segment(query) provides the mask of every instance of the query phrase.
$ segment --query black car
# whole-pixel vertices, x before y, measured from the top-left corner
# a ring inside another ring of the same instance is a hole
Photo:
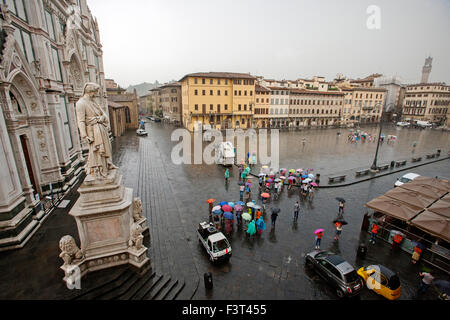
[[[154,122],[161,122],[161,118],[157,117],[154,117]]]
[[[358,296],[363,287],[363,284],[355,269],[346,261],[340,256],[328,251],[317,250],[307,254],[305,264],[308,267],[315,270],[320,276],[336,290],[336,293],[339,298]]]

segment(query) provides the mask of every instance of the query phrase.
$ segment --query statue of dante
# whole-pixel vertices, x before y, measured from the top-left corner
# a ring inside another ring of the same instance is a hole
[[[85,167],[86,173],[90,178],[98,179],[107,176],[109,170],[118,168],[112,163],[111,156],[111,146],[108,131],[108,118],[100,106],[95,102],[94,98],[99,92],[100,87],[95,83],[88,82],[84,85],[83,95],[76,104],[76,110],[77,120],[81,138],[86,140],[89,146],[89,150],[87,162]]]

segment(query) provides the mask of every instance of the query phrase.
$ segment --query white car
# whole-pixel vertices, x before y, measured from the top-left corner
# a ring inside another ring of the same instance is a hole
[[[397,180],[394,185],[396,187],[403,185],[403,184],[411,181],[420,176],[420,175],[413,173],[409,173],[407,174],[406,174]]]
[[[410,123],[406,122],[397,122],[397,124],[396,125],[401,127],[405,127],[410,126]]]

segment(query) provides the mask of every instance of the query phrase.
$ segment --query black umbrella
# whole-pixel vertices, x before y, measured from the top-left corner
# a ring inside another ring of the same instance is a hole
[[[344,220],[341,218],[340,217],[336,218],[334,221],[333,219],[333,223],[337,223],[338,222],[342,224],[343,225],[347,225],[348,223]]]
[[[449,281],[441,280],[437,280],[433,281],[433,283],[438,289],[442,291],[448,295],[450,295],[450,283]]]
[[[345,199],[344,199],[340,197],[336,197],[335,199],[341,202],[345,203]]]
[[[280,211],[280,209],[276,207],[271,209],[272,213],[279,213]]]

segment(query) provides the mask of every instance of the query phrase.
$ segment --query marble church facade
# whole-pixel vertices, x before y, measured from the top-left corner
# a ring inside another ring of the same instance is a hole
[[[93,18],[85,0],[1,0],[0,24],[0,141],[0,251],[22,247],[35,232],[46,217],[40,201],[52,193],[66,193],[84,176],[84,148],[81,143],[76,122],[75,104],[82,94],[84,82],[97,82],[101,88],[99,102],[107,113],[106,93],[101,46],[97,21]]]

